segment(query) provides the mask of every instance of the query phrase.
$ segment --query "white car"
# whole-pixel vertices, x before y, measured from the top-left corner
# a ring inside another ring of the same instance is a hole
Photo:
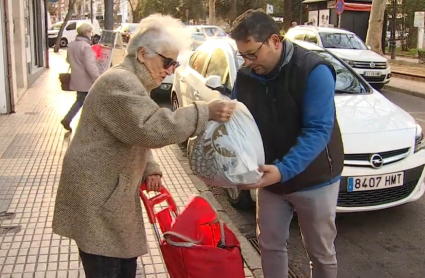
[[[101,29],[98,21],[94,19],[93,23],[89,20],[69,20],[66,26],[63,31],[62,36],[60,43],[60,47],[65,47],[74,40],[77,35],[77,31],[76,30],[79,25],[83,23],[89,23],[93,25],[93,35],[92,40],[94,44],[98,43],[101,36]],[[58,34],[62,25],[63,25],[63,20],[52,25],[48,31],[49,48],[55,45]]]
[[[378,210],[400,205],[418,200],[424,193],[425,189],[424,177],[425,151],[425,144],[421,127],[417,124],[412,116],[391,102],[372,87],[348,65],[331,53],[313,44],[297,40],[296,43],[319,54],[330,62],[335,68],[337,76],[335,101],[338,119],[342,134],[345,156],[337,208],[337,212],[352,212]],[[172,89],[173,109],[188,105],[196,100],[208,101],[222,96],[217,92],[209,89],[204,85],[213,86],[214,83],[222,84],[231,89],[236,77],[237,69],[243,64],[243,60],[235,55],[236,51],[234,44],[220,40],[207,42],[197,49],[186,62],[176,71],[174,84]],[[230,202],[237,207],[247,207],[253,204],[256,197],[256,190],[246,191],[228,190]]]
[[[387,59],[384,57],[373,51],[355,34],[347,30],[336,28],[305,26],[297,26],[292,28],[285,34],[285,38],[292,40],[303,40],[317,45],[326,49],[336,55],[347,63],[360,75],[376,89],[382,89],[384,85],[390,81],[391,73],[391,69]]]

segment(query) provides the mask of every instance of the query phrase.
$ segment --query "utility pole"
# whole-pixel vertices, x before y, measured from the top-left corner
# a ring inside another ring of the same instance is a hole
[[[113,0],[104,0],[105,11],[104,14],[104,29],[107,30],[113,30],[114,25],[113,12]]]
[[[393,61],[396,57],[395,53],[396,47],[396,26],[397,8],[397,0],[393,0],[392,11],[392,26],[391,37],[390,46],[391,54],[391,58]]]
[[[93,0],[90,0],[90,15],[91,23],[93,24],[94,21],[93,16],[94,16],[93,9]]]

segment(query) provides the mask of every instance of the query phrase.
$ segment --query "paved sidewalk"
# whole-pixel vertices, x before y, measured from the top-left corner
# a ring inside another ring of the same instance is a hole
[[[403,79],[404,78],[391,77],[390,82],[384,87],[387,89],[407,94],[413,95],[418,97],[425,98],[425,83],[411,80]]]
[[[58,73],[67,71],[67,65],[63,59],[63,53],[55,54],[51,52],[50,59],[51,67],[26,93],[17,105],[16,113],[9,115],[0,115],[0,211],[16,212],[16,217],[12,220],[0,220],[1,226],[20,225],[22,230],[17,233],[8,233],[0,236],[0,273],[2,277],[85,277],[79,260],[77,247],[72,240],[52,234],[51,224],[57,187],[61,170],[62,160],[70,139],[66,134],[59,122],[74,101],[75,93],[60,91]],[[173,152],[173,146],[154,150],[154,154],[164,173],[164,182],[181,208],[188,198],[198,192]],[[138,259],[138,277],[159,278],[168,276],[151,228],[145,215],[150,254]],[[247,277],[252,277],[252,273],[246,268]]]
[[[396,61],[403,61],[412,63],[417,64],[418,64],[418,58],[400,56],[396,56]],[[385,57],[391,61],[391,55],[385,54]]]

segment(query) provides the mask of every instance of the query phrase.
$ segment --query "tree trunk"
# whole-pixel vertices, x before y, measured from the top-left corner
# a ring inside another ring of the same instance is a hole
[[[284,6],[283,13],[283,28],[285,32],[289,29],[293,20],[292,9],[292,0],[284,0],[283,3],[283,8]]]
[[[68,10],[67,14],[59,31],[55,44],[54,48],[54,52],[59,52],[61,39],[62,38],[63,30],[64,30],[67,23],[71,17],[74,11],[74,5],[76,0],[69,0]]]
[[[387,0],[373,0],[372,5],[369,21],[369,25],[366,40],[366,44],[370,46],[372,50],[382,55],[383,55],[382,48],[382,37],[383,27],[384,13],[386,5]]]
[[[215,11],[215,0],[209,0],[209,23],[210,25],[214,25],[215,23],[216,14]]]

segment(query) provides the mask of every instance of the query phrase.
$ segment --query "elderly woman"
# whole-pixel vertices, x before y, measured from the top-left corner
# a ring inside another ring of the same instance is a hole
[[[53,222],[53,232],[76,241],[87,277],[136,277],[136,258],[146,253],[147,249],[139,191],[141,181],[147,182],[148,189],[158,191],[161,186],[161,172],[151,153],[151,148],[160,148],[167,145],[182,142],[203,132],[208,120],[227,121],[233,113],[234,102],[218,100],[209,103],[197,102],[173,112],[165,108],[161,108],[149,97],[149,93],[153,88],[158,87],[166,76],[172,74],[178,65],[176,61],[178,53],[190,45],[190,36],[179,21],[168,16],[153,15],[142,20],[138,29],[129,43],[124,61],[106,72],[94,83],[86,100],[75,135],[69,146],[64,158],[62,172],[57,193]]]
[[[66,130],[71,131],[70,123],[83,105],[88,92],[94,82],[99,76],[99,70],[96,64],[94,53],[90,46],[93,29],[92,25],[88,23],[83,23],[77,27],[77,34],[75,41],[70,44],[67,54],[67,61],[70,65],[71,71],[70,89],[77,91],[77,95],[75,103],[71,107],[69,111],[63,119],[61,123]]]

